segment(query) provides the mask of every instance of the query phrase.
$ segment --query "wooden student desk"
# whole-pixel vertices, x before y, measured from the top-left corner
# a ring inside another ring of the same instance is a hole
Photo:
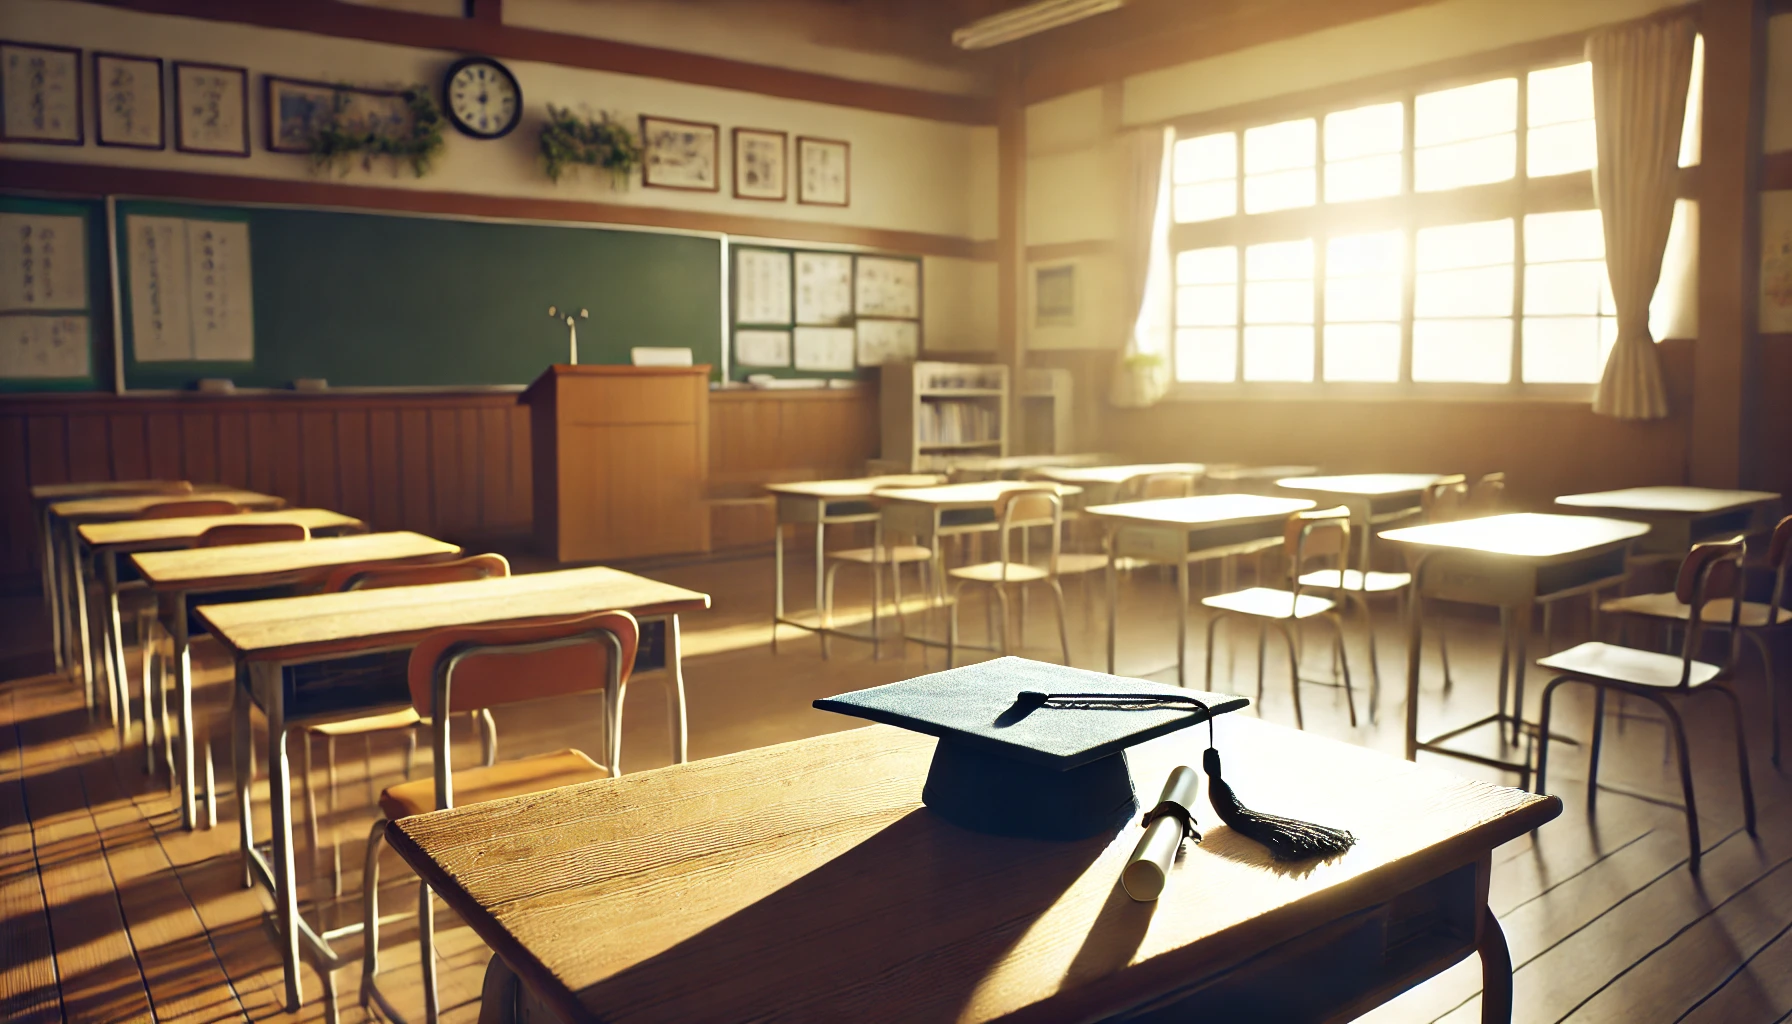
[[[1084,510],[1087,515],[1107,523],[1111,531],[1107,572],[1108,603],[1107,670],[1115,672],[1118,608],[1117,559],[1126,558],[1176,566],[1179,599],[1177,668],[1179,685],[1186,685],[1186,646],[1189,605],[1189,561],[1256,552],[1282,543],[1287,516],[1316,507],[1312,500],[1243,494],[1205,495],[1096,506]]]
[[[1029,471],[1029,477],[1074,485],[1083,488],[1083,504],[1105,504],[1113,500],[1120,485],[1135,477],[1150,474],[1192,474],[1198,479],[1207,468],[1201,463],[1162,463],[1079,467],[1069,466],[1052,466]]]
[[[1196,810],[1205,841],[1187,847],[1155,904],[1130,901],[1117,879],[1140,834],[1137,815],[1116,833],[1074,843],[1005,838],[963,831],[919,804],[935,740],[887,727],[871,726],[627,776],[400,819],[387,832],[388,842],[523,981],[525,1006],[545,1006],[566,1023],[674,1020],[1086,1021],[1184,1002],[1179,1020],[1349,1020],[1479,951],[1485,986],[1482,1021],[1509,1021],[1513,978],[1504,936],[1486,902],[1492,849],[1558,816],[1560,799],[1491,785],[1236,714],[1216,723],[1228,778],[1253,805],[1352,830],[1359,844],[1334,861],[1277,866],[1263,848],[1216,823],[1203,796]],[[1207,730],[1200,726],[1128,750],[1136,792],[1149,807],[1174,765],[1199,765]]]
[[[134,519],[149,507],[169,502],[200,499],[229,501],[241,508],[266,510],[282,508],[286,502],[280,497],[245,490],[217,489],[196,497],[182,492],[159,492],[79,498],[54,502],[48,507],[47,520],[54,532],[62,532],[66,556],[66,587],[69,594],[69,657],[79,656],[90,710],[97,699],[89,634],[90,629],[81,541],[78,530],[84,524]]]
[[[1436,474],[1351,474],[1331,476],[1300,476],[1277,479],[1276,484],[1281,489],[1312,497],[1323,506],[1342,505],[1349,509],[1352,526],[1359,534],[1358,568],[1366,573],[1371,567],[1371,541],[1374,527],[1407,518],[1421,511],[1421,494],[1442,476]]]
[[[395,563],[446,558],[459,553],[461,547],[408,531],[186,550],[143,551],[130,557],[150,589],[169,598],[179,738],[179,756],[170,758],[181,787],[183,825],[190,830],[198,824],[197,807],[188,606],[198,595],[223,591],[321,583],[337,567],[362,563]],[[335,513],[309,509],[222,517],[138,521],[85,527],[86,531],[147,532],[152,526],[171,533],[185,523],[189,532],[178,536],[190,543],[212,520],[280,522],[300,521],[313,528],[360,524],[359,520]],[[122,540],[105,554],[113,636],[118,636],[115,552],[130,543]],[[152,688],[145,678],[145,759],[153,760],[149,698]],[[118,679],[125,679],[122,643],[114,643]],[[215,798],[209,791],[204,795],[210,808]],[[215,821],[215,812],[206,816],[207,828]],[[128,708],[121,719],[128,722]]]
[[[1531,770],[1528,760],[1510,761],[1445,747],[1445,741],[1489,724],[1498,724],[1503,746],[1509,725],[1515,746],[1524,730],[1535,731],[1535,726],[1523,720],[1527,650],[1534,606],[1543,600],[1591,592],[1622,582],[1626,575],[1626,558],[1629,545],[1650,530],[1645,524],[1596,517],[1518,513],[1390,530],[1379,535],[1385,540],[1409,546],[1413,562],[1409,622],[1405,754],[1412,761],[1420,749],[1520,773],[1522,786],[1528,788]],[[1501,678],[1508,658],[1513,665],[1513,697],[1509,714],[1502,691],[1497,713],[1422,741],[1418,737],[1419,678],[1423,596],[1501,608],[1504,630]]]
[[[1682,556],[1697,542],[1743,534],[1753,536],[1769,531],[1781,496],[1770,492],[1730,490],[1673,486],[1654,486],[1560,496],[1554,500],[1565,512],[1608,516],[1647,523],[1652,528],[1635,546],[1641,553]]]
[[[359,924],[319,934],[298,914],[291,814],[291,772],[286,751],[286,735],[301,724],[351,718],[411,706],[410,692],[402,679],[389,687],[369,685],[366,679],[297,681],[287,668],[372,653],[408,650],[429,633],[443,628],[504,623],[622,609],[641,619],[665,621],[665,668],[670,674],[676,761],[688,759],[678,615],[709,608],[710,596],[606,567],[590,567],[480,580],[306,596],[198,608],[210,631],[249,671],[239,674],[233,702],[233,757],[246,884],[261,881],[275,893],[277,927],[285,973],[286,1010],[296,1013],[302,1001],[298,956],[301,938],[327,971],[350,962],[330,948],[327,939],[359,932]],[[273,842],[271,866],[254,843],[249,802],[253,705],[266,714]],[[610,709],[612,730],[620,725],[620,707]]]
[[[768,484],[765,489],[775,497],[774,558],[775,576],[772,648],[776,654],[778,626],[787,625],[817,633],[825,638],[832,636],[875,642],[877,637],[876,613],[880,597],[874,593],[872,632],[870,636],[832,628],[823,623],[825,558],[825,529],[828,525],[879,521],[880,507],[871,501],[872,493],[881,489],[928,486],[942,483],[944,478],[936,474],[904,474],[847,479]],[[782,527],[786,524],[814,524],[815,534],[815,611],[813,622],[786,616],[784,596],[784,540]],[[878,589],[882,573],[874,572],[874,590]],[[876,538],[874,546],[881,547],[881,538]]]

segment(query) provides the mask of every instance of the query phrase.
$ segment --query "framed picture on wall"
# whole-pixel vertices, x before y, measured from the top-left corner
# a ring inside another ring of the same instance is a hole
[[[97,52],[92,55],[94,84],[96,140],[99,145],[161,150],[165,148],[163,86],[163,61],[157,58]]]
[[[249,116],[247,102],[247,70],[240,67],[176,61],[174,65],[175,149],[186,152],[245,157],[249,155]]]
[[[797,141],[798,203],[820,205],[847,206],[850,200],[850,144],[846,141],[804,137],[799,137]]]
[[[402,94],[392,90],[367,89],[270,76],[264,76],[266,144],[269,151],[300,154],[309,152],[314,134],[333,116],[337,117],[339,127],[351,133],[379,133],[401,135],[409,132],[413,115]]]
[[[784,201],[787,197],[787,134],[783,132],[736,127],[733,131],[733,193],[736,198],[776,201]]]
[[[718,160],[719,127],[714,124],[691,122],[643,115],[641,119],[644,154],[643,163],[643,184],[650,187],[703,191],[719,191]]]
[[[1035,267],[1034,272],[1034,327],[1058,327],[1075,326],[1077,322],[1077,269],[1074,263]]]
[[[0,41],[0,140],[77,145],[84,143],[79,49]]]

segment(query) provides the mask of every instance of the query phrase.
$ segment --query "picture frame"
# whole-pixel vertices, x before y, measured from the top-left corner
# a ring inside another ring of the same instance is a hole
[[[1036,266],[1033,272],[1033,321],[1035,327],[1074,327],[1077,323],[1079,288],[1077,264],[1073,262]]]
[[[382,128],[407,130],[412,114],[403,94],[397,90],[372,89],[270,75],[263,75],[265,146],[271,152],[305,154],[310,152],[312,135],[323,121],[334,114],[338,96],[344,97],[343,120],[351,130],[373,131]]]
[[[715,124],[641,115],[641,132],[643,149],[642,176],[643,186],[688,191],[719,192],[718,151],[720,128]]]
[[[788,133],[781,131],[735,127],[732,131],[733,147],[732,174],[734,198],[782,202],[788,199]]]
[[[94,83],[95,142],[102,146],[159,150],[166,149],[163,62],[160,58],[96,51],[91,55]]]
[[[0,40],[0,141],[41,143],[79,146],[85,143],[80,49],[76,48]]]
[[[797,140],[797,201],[801,204],[845,207],[850,205],[850,143],[843,140],[799,136]]]
[[[195,62],[175,61],[173,67],[175,118],[175,148],[182,152],[247,158],[250,151],[250,120],[247,99],[248,71],[241,67]]]

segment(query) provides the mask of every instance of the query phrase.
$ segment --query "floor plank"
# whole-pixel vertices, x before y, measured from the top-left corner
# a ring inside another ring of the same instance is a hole
[[[13,712],[14,695],[0,691],[0,1019],[32,1024],[61,1020],[63,1013],[44,891],[21,779],[22,763]]]

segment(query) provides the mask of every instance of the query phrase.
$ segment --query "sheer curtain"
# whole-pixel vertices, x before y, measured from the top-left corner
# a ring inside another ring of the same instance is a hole
[[[1126,289],[1126,318],[1120,326],[1126,332],[1122,354],[1111,380],[1110,401],[1114,406],[1142,408],[1159,402],[1169,389],[1170,291],[1169,233],[1171,217],[1170,161],[1173,130],[1153,128],[1132,133],[1126,140],[1126,158],[1120,250]]]
[[[1691,15],[1603,29],[1587,38],[1586,55],[1592,66],[1598,158],[1594,174],[1595,192],[1602,216],[1608,274],[1615,302],[1618,333],[1594,399],[1594,412],[1622,419],[1660,419],[1669,415],[1660,364],[1649,325],[1650,304],[1660,280],[1663,258],[1674,214],[1679,158],[1696,31]]]

